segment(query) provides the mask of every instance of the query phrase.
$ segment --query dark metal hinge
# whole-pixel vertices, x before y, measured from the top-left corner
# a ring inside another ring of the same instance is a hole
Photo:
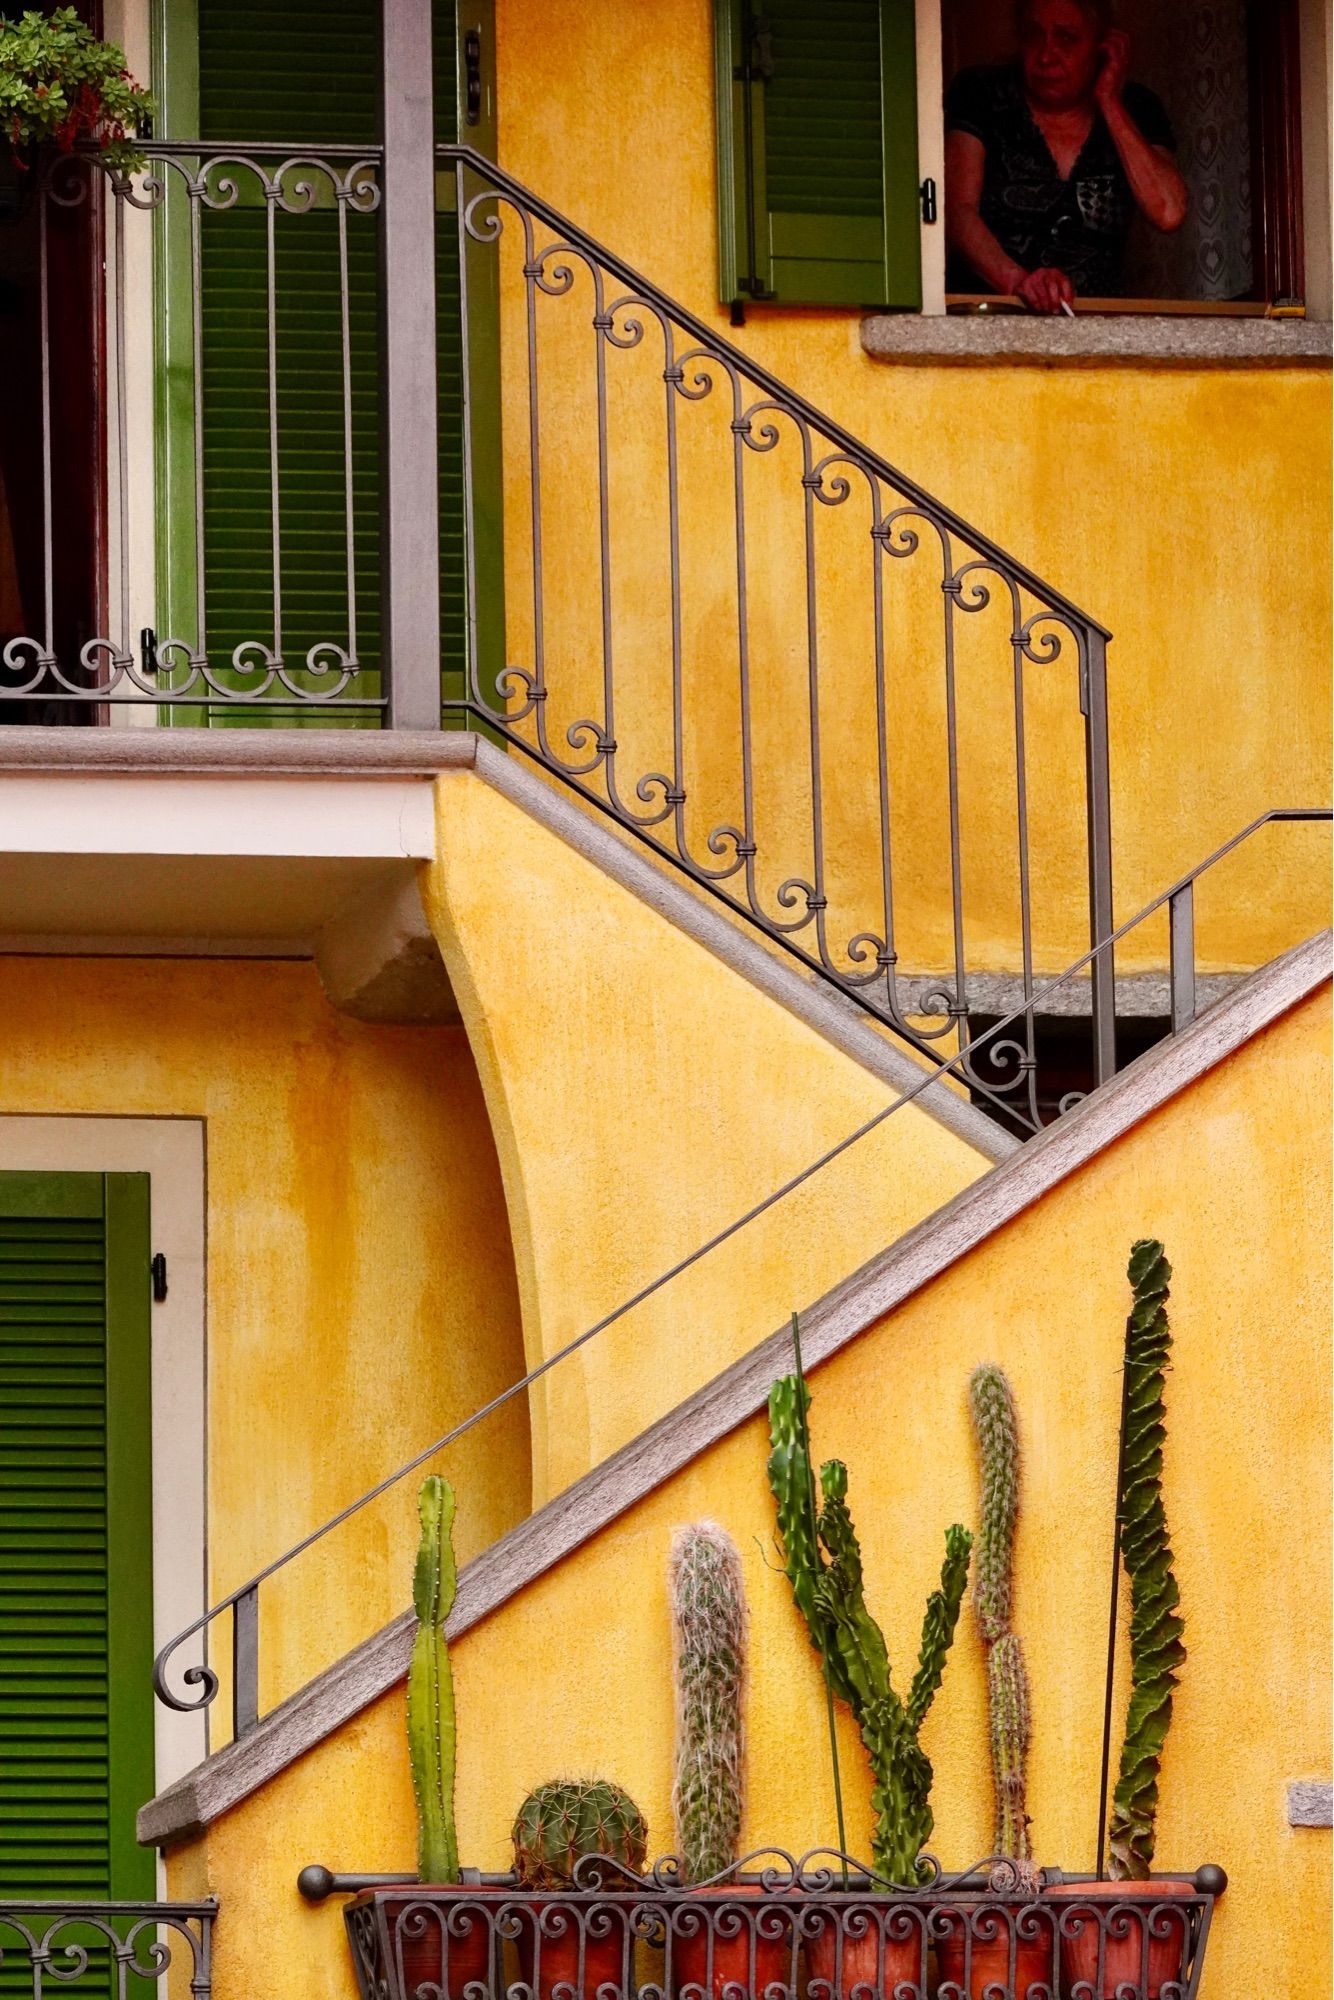
[[[934,225],[938,220],[938,195],[937,184],[934,178],[928,177],[921,183],[919,191],[923,224]]]
[[[482,89],[481,68],[481,37],[479,28],[467,29],[464,40],[465,84],[465,123],[473,127],[480,122]]]
[[[166,1300],[168,1293],[167,1261],[164,1253],[158,1252],[151,1257],[150,1268],[153,1301],[159,1305]]]

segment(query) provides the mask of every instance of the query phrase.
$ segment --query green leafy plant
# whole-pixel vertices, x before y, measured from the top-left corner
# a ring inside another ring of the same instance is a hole
[[[1120,1547],[1131,1590],[1131,1687],[1124,1740],[1109,1832],[1110,1870],[1113,1879],[1148,1879],[1154,1853],[1159,1772],[1179,1671],[1187,1655],[1182,1638],[1184,1629],[1162,1494],[1163,1451],[1166,1434],[1164,1388],[1171,1336],[1166,1307],[1172,1271],[1160,1242],[1146,1238],[1133,1245],[1127,1270],[1133,1298],[1126,1334],[1125,1418],[1119,1493]]]
[[[0,125],[20,166],[27,149],[50,141],[66,152],[81,140],[97,144],[107,162],[122,171],[136,171],[144,157],[133,136],[143,129],[154,110],[152,96],[129,76],[122,50],[98,39],[70,6],[50,12],[26,11],[14,21],[0,18]]]
[[[1011,1386],[999,1365],[984,1362],[974,1371],[969,1384],[969,1404],[981,1462],[980,1522],[975,1551],[973,1602],[987,1657],[990,1741],[995,1798],[994,1851],[1025,1866],[1033,1862],[1026,1797],[1026,1759],[1030,1736],[1029,1686],[1021,1641],[1011,1628],[1013,1588],[1013,1546],[1019,1499],[1020,1465],[1017,1419]]]
[[[894,1691],[885,1637],[864,1604],[862,1556],[847,1504],[847,1469],[841,1461],[828,1461],[820,1470],[821,1503],[817,1506],[807,1430],[808,1388],[796,1374],[775,1381],[768,1400],[772,1449],[767,1470],[776,1505],[784,1566],[812,1642],[821,1656],[832,1693],[848,1705],[857,1723],[874,1777],[872,1854],[877,1872],[893,1883],[912,1887],[920,1880],[918,1861],[934,1825],[929,1799],[933,1773],[917,1737],[941,1682],[967,1579],[972,1536],[958,1523],[948,1528],[940,1588],[930,1594],[925,1613],[917,1670],[905,1700]]]
[[[457,1882],[459,1869],[454,1810],[456,1727],[452,1675],[444,1626],[456,1595],[456,1567],[452,1543],[455,1498],[452,1487],[442,1478],[433,1475],[424,1481],[417,1502],[423,1531],[414,1573],[413,1602],[418,1621],[407,1681],[407,1725],[412,1777],[419,1819],[419,1879],[436,1886]]]
[[[747,1617],[740,1557],[725,1530],[708,1521],[685,1526],[674,1538],[670,1556],[669,1579],[673,1626],[677,1729],[673,1811],[685,1880],[702,1882],[730,1867],[737,1857],[743,1806],[744,1753],[743,1700],[746,1673]]]
[[[606,1780],[552,1781],[536,1787],[524,1800],[514,1822],[512,1837],[516,1870],[521,1886],[530,1890],[569,1888],[574,1883],[576,1864],[585,1857],[599,1855],[614,1859],[634,1874],[642,1871],[647,1851],[647,1825],[638,1807],[622,1788]]]

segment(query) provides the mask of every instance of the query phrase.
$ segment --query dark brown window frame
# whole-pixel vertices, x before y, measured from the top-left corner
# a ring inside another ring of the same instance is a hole
[[[1250,300],[1212,301],[1169,298],[1084,299],[1076,302],[1076,312],[1103,314],[1121,312],[1208,317],[1257,317],[1305,310],[1305,249],[1302,188],[1301,51],[1299,0],[1248,0],[1253,256],[1253,296]],[[945,310],[1025,309],[1021,300],[1009,295],[946,292]]]

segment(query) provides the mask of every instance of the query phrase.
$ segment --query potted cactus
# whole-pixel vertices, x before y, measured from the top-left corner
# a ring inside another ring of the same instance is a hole
[[[960,1899],[962,1908],[941,1925],[936,1949],[945,1990],[983,2000],[995,1991],[1012,1989],[1017,1996],[1050,1991],[1053,1985],[1054,1930],[1051,1916],[1033,1903],[1038,1891],[1026,1801],[1026,1762],[1030,1730],[1029,1688],[1021,1641],[1012,1627],[1014,1534],[1019,1510],[1020,1462],[1017,1416],[1011,1387],[1003,1371],[994,1362],[978,1365],[969,1382],[970,1411],[980,1459],[979,1524],[974,1565],[973,1606],[986,1655],[990,1743],[995,1805],[993,1853],[1008,1863],[1014,1896]]]
[[[519,1808],[512,1831],[515,1872],[528,1903],[516,1939],[523,1982],[542,2000],[591,2000],[609,1986],[623,1992],[632,1985],[633,1939],[625,1906],[591,1896],[586,1905],[547,1900],[543,1892],[623,1888],[642,1872],[647,1852],[647,1825],[639,1808],[622,1788],[604,1779],[547,1782],[532,1790]],[[611,1865],[599,1869],[598,1856]]]
[[[419,1490],[418,1507],[422,1533],[414,1570],[413,1601],[418,1622],[407,1679],[407,1737],[418,1820],[418,1874],[423,1885],[442,1888],[460,1883],[454,1804],[456,1729],[452,1677],[445,1626],[456,1592],[457,1572],[452,1542],[455,1496],[449,1481],[430,1475]],[[405,1996],[424,1991],[445,2000],[462,2000],[465,1989],[487,1979],[490,1957],[490,1927],[483,1912],[467,1907],[471,1898],[488,1892],[470,1887],[467,1900],[445,1907],[407,1898],[395,1901],[396,1950]]]
[[[743,1706],[746,1679],[748,1622],[739,1554],[726,1532],[707,1520],[681,1529],[673,1539],[669,1567],[676,1716],[676,1744],[673,1807],[682,1878],[691,1895],[673,1908],[670,1919],[671,1981],[677,1992],[735,1999],[792,1984],[794,1925],[774,1896],[735,1878],[744,1801],[745,1748]]]
[[[1105,2000],[1126,1990],[1156,2000],[1179,1980],[1189,1932],[1186,1916],[1169,1905],[1198,1891],[1194,1879],[1150,1878],[1155,1846],[1159,1772],[1179,1671],[1187,1656],[1162,1491],[1162,1469],[1165,1440],[1165,1374],[1172,1340],[1166,1307],[1172,1273],[1161,1242],[1146,1238],[1133,1245],[1127,1271],[1133,1300],[1126,1327],[1122,1432],[1118,1468],[1117,1511],[1119,1550],[1131,1591],[1131,1687],[1124,1740],[1109,1829],[1109,1880],[1054,1886],[1047,1894],[1062,1905],[1059,1920],[1063,1977],[1072,1990]],[[1094,1905],[1102,1906],[1107,1922],[1099,1927]]]
[[[832,1694],[852,1709],[874,1774],[872,1856],[882,1886],[918,1887],[924,1877],[920,1857],[932,1830],[931,1767],[918,1736],[940,1685],[966,1585],[972,1536],[958,1523],[948,1528],[940,1586],[928,1599],[916,1672],[906,1699],[894,1690],[886,1642],[864,1599],[860,1547],[847,1504],[848,1475],[844,1463],[833,1459],[820,1467],[818,1503],[808,1433],[809,1390],[799,1373],[775,1381],[769,1399],[771,1450],[767,1472],[776,1505],[784,1566]],[[923,1922],[907,1905],[890,1926],[874,1920],[860,1952],[850,1955],[851,1924],[809,1942],[808,1955],[824,1990],[820,2000],[844,1996],[873,1982],[876,1991],[892,1994],[898,1984],[924,1983],[926,1943]]]

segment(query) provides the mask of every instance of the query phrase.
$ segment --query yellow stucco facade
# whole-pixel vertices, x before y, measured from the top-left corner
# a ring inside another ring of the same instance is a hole
[[[1166,1497],[1189,1646],[1163,1771],[1158,1856],[1166,1867],[1221,1861],[1232,1877],[1210,1944],[1205,1990],[1229,1996],[1260,1985],[1277,2000],[1327,1992],[1329,1835],[1287,1826],[1285,1781],[1329,1772],[1329,1279],[1324,1230],[1308,1224],[1329,1211],[1329,993],[1324,987],[872,1327],[813,1375],[815,1448],[847,1459],[873,1605],[898,1664],[911,1654],[948,1521],[975,1522],[977,1477],[964,1390],[980,1359],[1001,1360],[1014,1383],[1025,1447],[1015,1614],[1028,1654],[1035,1715],[1029,1793],[1039,1856],[1075,1869],[1092,1864],[1126,1250],[1145,1231],[1163,1237],[1174,1267]],[[833,1836],[819,1670],[772,1556],[764,1419],[744,1424],[454,1646],[460,1730],[459,1845],[472,1865],[504,1866],[510,1816],[527,1787],[549,1775],[603,1773],[626,1785],[648,1813],[652,1848],[669,1848],[672,1721],[665,1563],[672,1528],[705,1515],[725,1524],[741,1550],[752,1617],[746,1840],[808,1845]],[[329,1995],[353,1991],[336,1909],[303,1907],[292,1881],[307,1860],[356,1871],[411,1867],[415,1824],[402,1734],[402,1690],[392,1691],[168,1861],[175,1894],[219,1893],[218,1993],[283,1999],[310,1991],[312,1965]],[[990,1801],[983,1658],[968,1606],[923,1743],[935,1765],[936,1852],[959,1866],[988,1849]],[[865,1846],[869,1787],[854,1733],[843,1727],[841,1750],[853,1845]],[[405,1596],[410,1540],[397,1553]]]
[[[474,774],[459,771],[437,781],[439,861],[426,873],[425,898],[474,1047],[493,1125],[509,1207],[530,1369],[547,1359],[859,1128],[898,1094],[867,1070]],[[532,1390],[535,1506],[592,1467],[985,1171],[991,1160],[914,1102],[545,1377]]]
[[[897,365],[867,356],[858,312],[754,307],[736,331],[718,301],[711,0],[597,0],[561,16],[557,67],[545,0],[496,0],[500,161],[506,169],[1111,629],[1109,684],[1116,916],[1123,920],[1262,810],[1325,801],[1329,758],[1329,381],[1327,369],[1098,365]],[[649,313],[643,342],[608,359],[611,544],[621,782],[672,766],[669,588],[661,336]],[[553,742],[573,719],[602,713],[591,281],[575,259],[570,299],[537,297],[545,529],[543,618]],[[740,815],[729,389],[718,382],[710,398],[680,405],[682,635],[688,840],[706,865],[705,834]],[[748,460],[755,780],[762,892],[770,908],[782,876],[811,869],[799,449],[789,424],[782,442],[768,461]],[[927,545],[909,563],[887,563],[891,779],[899,950],[906,971],[952,964],[938,561]],[[841,512],[819,508],[821,683],[831,933],[839,942],[880,917],[866,523],[856,494]],[[958,619],[961,814],[969,963],[1013,972],[1019,964],[1009,611],[999,592],[981,617]],[[1054,973],[1088,946],[1077,677],[1069,648],[1060,664],[1026,669],[1037,964]],[[1328,832],[1270,830],[1201,892],[1197,919],[1202,970],[1258,965],[1327,921]],[[504,299],[507,659],[534,658],[526,341],[519,237],[510,218]],[[1123,947],[1124,970],[1166,965],[1168,932],[1159,919]]]
[[[228,1591],[524,1371],[505,1205],[484,1104],[463,1030],[363,1025],[333,1011],[310,964],[223,961],[0,958],[0,1110],[19,1114],[202,1119],[205,1123],[208,1425],[208,1545],[212,1595]],[[415,1518],[411,1482],[353,1520],[263,1591],[262,1706],[270,1707],[401,1608],[394,1558]],[[459,1513],[460,1548],[478,1552],[528,1511],[528,1420],[520,1399],[453,1449],[454,1475],[469,1496]],[[215,1629],[210,1657],[227,1674],[229,1633]],[[227,1686],[213,1709],[214,1742],[227,1731]]]

